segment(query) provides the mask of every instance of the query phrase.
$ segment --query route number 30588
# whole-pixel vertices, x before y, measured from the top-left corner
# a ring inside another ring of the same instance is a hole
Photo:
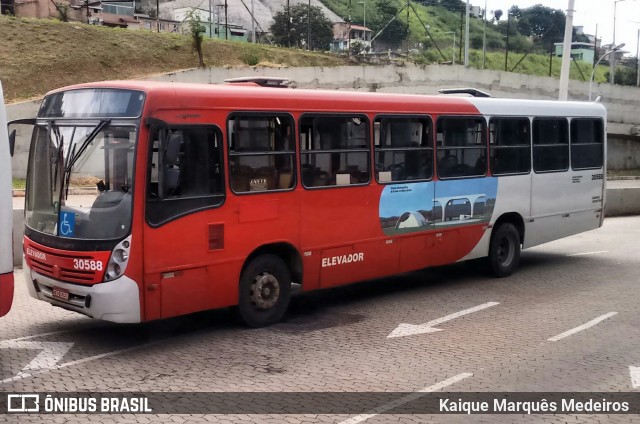
[[[73,259],[73,263],[74,269],[80,270],[103,271],[103,263],[100,261],[85,259]]]

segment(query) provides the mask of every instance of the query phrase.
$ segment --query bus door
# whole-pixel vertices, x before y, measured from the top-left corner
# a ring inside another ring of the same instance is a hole
[[[589,184],[570,167],[569,120],[565,117],[533,118],[533,171],[531,197],[532,219],[531,230],[527,232],[526,247],[557,239],[577,232],[573,226],[575,217],[573,212],[577,210],[579,199],[583,194],[580,185]]]
[[[332,286],[374,277],[380,274],[386,267],[384,254],[385,242],[379,238],[380,230],[378,212],[378,198],[379,188],[371,185],[369,129],[369,121],[365,115],[318,115],[304,114],[299,121],[301,152],[301,181],[305,191],[300,208],[300,237],[304,263],[306,289]],[[396,262],[392,272],[398,268]]]
[[[436,145],[437,171],[438,179],[435,183],[434,214],[434,222],[436,230],[437,258],[435,265],[450,263],[460,259],[470,252],[475,245],[480,241],[496,200],[497,182],[495,178],[487,177],[488,161],[487,162],[486,123],[484,117],[445,116],[437,119]]]
[[[532,216],[536,223],[535,244],[541,243],[598,227],[603,209],[604,159],[604,124],[602,118],[573,118],[569,121],[565,118],[534,119],[533,134],[533,155],[534,173],[532,186]]]
[[[198,125],[155,125],[150,129],[145,209],[144,244],[145,319],[164,318],[216,307],[221,298],[214,283],[216,276],[211,267],[212,253],[224,246],[224,217],[211,217],[213,211],[224,203],[225,197],[221,131],[216,126]]]

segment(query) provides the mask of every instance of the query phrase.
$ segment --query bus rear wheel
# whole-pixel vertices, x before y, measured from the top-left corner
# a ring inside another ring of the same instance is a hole
[[[274,255],[266,254],[257,257],[250,262],[243,272],[240,280],[238,310],[240,317],[247,326],[257,328],[272,325],[280,321],[288,306],[291,292],[291,276],[288,268],[282,259]]]
[[[511,275],[516,269],[519,263],[521,247],[519,233],[517,229],[512,223],[507,222],[500,225],[493,234],[491,239],[488,262],[491,271],[493,275],[500,278]]]

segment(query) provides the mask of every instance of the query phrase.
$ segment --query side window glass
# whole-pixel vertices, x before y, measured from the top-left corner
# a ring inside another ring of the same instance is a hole
[[[598,119],[589,119],[577,118],[571,120],[571,154],[572,168],[577,170],[579,169],[602,168],[604,157],[603,150],[603,143],[604,133],[602,120]]]
[[[302,182],[305,187],[343,186],[357,184],[367,184],[370,180],[370,161],[369,122],[365,116],[304,116],[300,121],[300,132],[302,175]]]
[[[496,117],[490,119],[489,125],[491,170],[493,175],[525,174],[530,172],[531,166],[531,139],[530,122],[528,118],[512,117]]]
[[[386,183],[402,181],[427,180],[433,176],[433,162],[432,129],[431,120],[427,118],[384,117],[375,119],[374,126],[375,166],[375,173],[377,181],[381,183]]]
[[[292,118],[288,115],[255,115],[235,114],[228,120],[230,184],[233,191],[237,193],[255,192],[292,189],[295,185],[295,167],[294,126]]]
[[[486,121],[482,118],[450,117],[443,117],[438,119],[437,123],[436,144],[438,177],[443,178],[472,177],[487,175]]]
[[[152,129],[151,134],[147,192],[147,218],[150,224],[159,225],[178,216],[195,211],[221,205],[225,198],[221,135],[219,129],[208,127],[178,127],[167,129]]]
[[[569,166],[569,145],[568,122],[566,118],[536,118],[533,122],[533,161],[534,171],[539,172],[559,172],[568,170]]]

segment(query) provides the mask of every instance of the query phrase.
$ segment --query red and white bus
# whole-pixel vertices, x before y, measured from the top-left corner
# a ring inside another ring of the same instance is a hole
[[[13,224],[12,189],[12,180],[10,147],[7,129],[7,123],[2,86],[0,82],[0,317],[6,315],[9,311],[11,307],[13,299],[14,284],[13,275],[13,248],[12,244]]]
[[[234,305],[249,326],[265,326],[279,321],[287,308],[292,288],[310,291],[459,261],[483,258],[496,276],[509,276],[517,267],[521,249],[602,226],[605,197],[606,110],[598,103],[516,100],[474,97],[428,96],[268,88],[253,83],[206,85],[132,81],[83,84],[53,91],[45,97],[35,123],[28,168],[24,250],[27,287],[32,297],[100,319],[118,322],[140,322]]]

